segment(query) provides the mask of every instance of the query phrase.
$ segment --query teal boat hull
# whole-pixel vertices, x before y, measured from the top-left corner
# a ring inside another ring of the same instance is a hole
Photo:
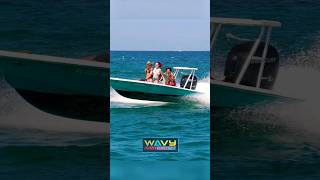
[[[27,102],[44,111],[52,114],[77,119],[106,122],[108,121],[108,113],[107,109],[109,102],[109,83],[108,79],[109,71],[108,63],[66,58],[38,55],[34,54],[20,53],[4,51],[0,51],[0,72],[5,79]]]
[[[169,102],[174,102],[181,101],[183,97],[190,96],[200,93],[200,92],[193,90],[178,87],[165,85],[142,81],[131,80],[119,78],[110,78],[111,87],[117,92],[121,95],[128,98],[142,100],[156,101]]]
[[[270,90],[268,90],[240,85],[236,85],[232,83],[224,82],[215,80],[211,80],[211,104],[213,107],[230,108],[246,107],[247,106],[268,104],[276,102],[286,102],[284,103],[299,102],[303,100],[295,98],[278,94]]]

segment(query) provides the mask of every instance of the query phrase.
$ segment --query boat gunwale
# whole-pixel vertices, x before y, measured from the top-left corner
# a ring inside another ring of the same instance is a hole
[[[302,99],[289,96],[286,96],[278,93],[271,90],[264,89],[247,86],[243,85],[239,85],[232,83],[224,82],[220,80],[216,80],[212,79],[210,81],[210,85],[216,85],[223,86],[227,88],[235,88],[239,91],[250,91],[251,93],[258,94],[263,94],[267,96],[273,96],[284,99],[291,99],[297,101],[305,101]],[[212,89],[214,89],[213,87]]]
[[[272,20],[260,20],[241,18],[234,18],[216,17],[210,17],[210,23],[213,24],[231,25],[240,26],[250,26],[265,27],[263,26],[270,27],[281,27],[282,25],[280,22]]]
[[[29,60],[37,62],[46,62],[56,64],[68,64],[77,66],[81,66],[94,67],[104,69],[109,69],[109,63],[99,62],[92,61],[88,60],[79,59],[62,57],[52,56],[36,54],[32,54],[20,52],[15,52],[0,50],[0,60],[1,62],[1,57],[12,58],[20,60],[20,61],[25,60]]]

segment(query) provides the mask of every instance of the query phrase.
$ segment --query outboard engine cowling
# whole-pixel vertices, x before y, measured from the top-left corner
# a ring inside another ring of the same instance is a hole
[[[192,75],[189,80],[188,80],[188,76],[189,78],[189,75],[186,75],[182,76],[180,83],[180,87],[181,87],[183,88],[186,82],[187,84],[185,87],[186,89],[190,89],[191,84],[192,80]],[[197,78],[198,77],[194,76],[192,85],[191,89],[195,90],[194,89],[196,88],[197,84]],[[187,83],[187,81],[187,80],[189,81]]]
[[[251,49],[255,42],[247,42],[234,46],[228,54],[226,62],[224,74],[225,76],[225,81],[234,83],[239,75],[242,67]],[[279,67],[279,55],[277,51],[273,46],[269,45],[266,57],[266,60],[261,81],[260,88],[268,89],[272,89],[275,82]],[[258,59],[252,59],[240,83],[240,84],[255,87],[258,79],[258,76],[261,63]],[[253,57],[262,57],[263,52],[265,44],[264,42],[261,42],[258,47]]]

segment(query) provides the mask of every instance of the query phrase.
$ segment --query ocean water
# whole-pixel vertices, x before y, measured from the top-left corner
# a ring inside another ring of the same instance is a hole
[[[210,134],[210,116],[209,73],[209,52],[174,52],[134,51],[130,52],[122,51],[111,51],[111,77],[118,77],[137,80],[144,78],[145,63],[149,60],[155,62],[160,61],[164,67],[182,66],[195,67],[199,69],[196,74],[198,81],[197,89],[205,92],[203,95],[185,99],[185,101],[180,103],[171,103],[146,101],[129,99],[121,96],[111,89],[110,99],[111,103],[110,116],[111,119],[110,124],[111,129],[110,144],[110,156],[111,160],[122,161],[140,161],[155,162],[186,161],[194,162],[201,161],[208,162],[210,158]],[[150,137],[174,137],[179,138],[179,153],[148,153],[142,152],[142,138],[147,138]]]
[[[20,97],[12,87],[5,82],[4,78],[0,75],[0,179],[105,179],[109,178],[108,163],[109,150],[108,135],[108,124],[80,121],[56,116],[45,113],[35,108]],[[103,52],[109,48],[109,2],[102,0],[91,1],[87,0],[59,0],[33,1],[23,0],[17,1],[1,0],[0,5],[0,49],[12,51],[30,51],[34,53],[78,58]]]
[[[284,94],[299,97],[305,99],[304,103],[294,104],[274,104],[263,106],[229,110],[216,110],[212,109],[211,140],[212,157],[211,162],[212,175],[214,179],[320,179],[320,173],[320,121],[319,104],[320,100],[319,89],[320,67],[319,44],[320,24],[318,18],[320,5],[318,1],[306,0],[259,1],[213,0],[211,4],[211,16],[279,20],[283,27],[274,29],[271,43],[279,50],[281,65],[274,90]],[[217,50],[218,68],[222,68],[227,50],[227,42]],[[236,35],[242,37],[248,37],[248,31],[239,30]]]

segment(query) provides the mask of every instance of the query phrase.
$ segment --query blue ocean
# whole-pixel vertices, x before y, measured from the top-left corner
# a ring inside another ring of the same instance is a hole
[[[279,51],[281,64],[274,90],[281,93],[301,98],[306,101],[298,104],[273,104],[261,107],[250,107],[241,109],[227,110],[212,109],[211,140],[212,144],[211,149],[211,165],[213,179],[320,179],[320,173],[320,121],[319,104],[320,100],[319,89],[320,67],[319,34],[320,30],[319,11],[319,1],[309,0],[256,1],[214,0],[211,4],[211,16],[222,17],[245,18],[275,20],[282,22],[282,27],[273,29],[271,44]],[[218,54],[214,54],[218,60],[216,68],[221,68],[226,58],[227,47],[226,42],[222,42],[222,46],[217,49]],[[235,35],[242,37],[248,37],[248,31],[240,30]]]
[[[0,175],[0,179],[73,179],[105,179],[109,178],[108,163],[109,150],[108,135],[108,124],[88,122],[64,118],[45,113],[37,109],[22,99],[12,87],[5,82],[4,78],[0,75]],[[0,5],[0,49],[11,51],[27,51],[33,53],[78,58],[101,53],[109,49],[109,2],[104,0],[91,1],[87,0],[55,0],[37,1],[21,0],[17,1],[1,0]]]
[[[111,88],[110,95],[110,116],[111,120],[110,125],[111,129],[110,134],[111,177],[115,177],[119,171],[129,170],[135,167],[140,166],[147,168],[135,177],[145,177],[144,172],[152,171],[161,164],[172,172],[178,173],[179,168],[183,163],[186,167],[191,164],[198,164],[198,168],[202,169],[202,173],[190,175],[190,171],[184,175],[187,179],[193,176],[199,177],[199,175],[209,175],[210,147],[210,97],[209,93],[210,89],[209,80],[209,52],[191,52],[183,51],[179,52],[169,51],[111,51],[111,77],[123,78],[137,80],[144,78],[144,73],[145,65],[148,60],[155,62],[161,62],[164,68],[177,66],[198,68],[196,74],[198,81],[197,89],[206,92],[200,96],[193,97],[179,103],[168,103],[129,99],[119,95],[116,91]],[[179,152],[175,153],[161,152],[143,152],[142,139],[150,137],[171,137],[179,139]],[[155,164],[149,167],[144,164]],[[160,173],[164,169],[158,168]],[[170,161],[174,164],[170,166]],[[136,161],[135,165],[131,163]],[[167,178],[170,177],[167,173]],[[154,169],[149,168],[154,167]]]

